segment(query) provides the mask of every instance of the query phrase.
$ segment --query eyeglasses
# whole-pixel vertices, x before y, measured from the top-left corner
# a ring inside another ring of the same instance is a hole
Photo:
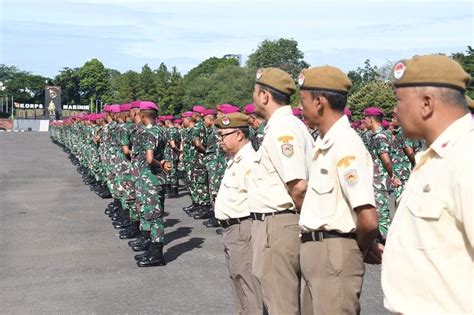
[[[234,130],[234,131],[224,134],[219,134],[218,133],[217,138],[219,141],[223,141],[225,138],[226,137],[230,135],[239,131],[240,130]]]

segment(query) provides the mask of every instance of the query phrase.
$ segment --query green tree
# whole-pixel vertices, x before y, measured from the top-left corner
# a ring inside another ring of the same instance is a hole
[[[208,94],[204,101],[208,105],[213,107],[218,104],[225,103],[229,103],[242,106],[243,105],[251,102],[254,83],[255,72],[251,69],[247,68],[242,68],[235,66],[228,66],[230,67],[221,68],[209,77],[209,83],[212,88],[208,92]]]
[[[474,99],[474,49],[470,46],[468,46],[467,49],[466,53],[454,53],[451,57],[460,63],[466,72],[470,74],[471,78],[471,81],[467,89],[466,94],[472,98]]]
[[[377,66],[372,66],[369,59],[364,60],[364,67],[358,67],[357,70],[353,70],[349,71],[347,75],[352,82],[352,87],[350,93],[351,94],[357,93],[363,86],[369,82],[376,81],[381,79],[381,75],[379,70]]]
[[[106,104],[119,103],[119,99],[118,90],[119,92],[122,76],[122,75],[118,70],[112,69],[106,69],[108,73],[108,82],[107,91],[105,95],[103,95],[101,100],[102,104]]]
[[[140,91],[139,74],[136,72],[130,70],[121,75],[118,87],[116,103],[121,103],[130,102],[137,99]]]
[[[80,85],[79,68],[72,68],[64,67],[60,72],[54,79],[54,84],[60,86],[62,91],[62,98],[61,100],[63,104],[81,104],[81,94]]]
[[[153,96],[153,100],[157,101],[160,105],[161,104],[163,99],[166,98],[170,82],[170,74],[165,64],[161,63],[158,68],[158,69],[155,70],[155,85],[156,83],[155,93]]]
[[[86,62],[79,70],[80,86],[83,97],[87,100],[93,100],[100,99],[106,94],[108,87],[109,79],[107,70],[104,66],[99,60],[95,58],[91,60]]]
[[[169,81],[167,89],[165,94],[162,98],[160,102],[160,113],[167,114],[178,114],[183,110],[184,106],[183,100],[184,94],[184,83],[183,79],[181,75],[178,71],[174,66],[169,74]]]
[[[364,117],[363,112],[365,108],[372,107],[379,107],[384,110],[386,118],[393,112],[394,107],[396,104],[396,100],[392,84],[388,82],[384,82],[379,80],[380,81],[371,81],[366,83],[355,93],[349,96],[348,101],[349,108],[351,109],[354,120],[359,120]]]
[[[199,77],[204,76],[209,76],[211,75],[220,68],[224,68],[228,66],[239,66],[238,60],[233,59],[229,59],[223,58],[211,57],[202,62],[196,67],[190,70],[184,77],[186,81],[191,81]]]
[[[157,94],[156,89],[155,75],[154,74],[150,67],[146,64],[142,67],[142,71],[139,78],[139,85],[140,89],[138,95],[140,99],[147,100],[151,100],[155,98]]]
[[[277,67],[286,71],[296,78],[302,69],[310,66],[303,60],[304,56],[303,52],[298,47],[298,42],[293,39],[280,38],[280,39],[273,41],[269,40],[265,40],[261,43],[259,45],[255,52],[250,55],[246,63],[249,68],[255,69],[263,67]]]

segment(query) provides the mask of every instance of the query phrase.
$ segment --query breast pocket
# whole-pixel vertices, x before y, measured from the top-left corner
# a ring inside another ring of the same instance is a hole
[[[237,179],[235,178],[229,178],[222,183],[225,187],[228,192],[228,194],[226,194],[226,199],[229,201],[235,201],[239,191],[239,184]]]
[[[322,168],[318,170],[319,174],[317,174],[311,184],[311,188],[317,196],[317,201],[314,206],[318,208],[320,213],[321,218],[328,218],[334,216],[336,212],[336,194],[335,189],[336,181],[335,174],[330,170],[326,168]]]
[[[433,193],[424,193],[422,192],[417,194],[412,198],[406,201],[406,206],[409,211],[408,214],[411,216],[410,225],[406,224],[405,228],[410,229],[403,233],[403,237],[406,237],[405,241],[416,248],[425,250],[438,248],[441,240],[444,236],[444,232],[441,226],[441,221],[444,209],[446,208],[446,203],[439,199],[439,197]]]

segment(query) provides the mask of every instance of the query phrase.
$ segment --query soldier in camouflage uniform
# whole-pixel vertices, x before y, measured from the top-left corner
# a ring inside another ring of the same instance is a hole
[[[416,140],[406,138],[404,135],[396,114],[393,114],[390,129],[392,133],[393,137],[393,147],[394,151],[393,158],[393,169],[394,173],[401,183],[402,184],[394,188],[394,192],[396,200],[398,200],[403,192],[404,186],[410,175],[411,171],[415,164],[415,152],[413,147],[416,145]]]
[[[249,116],[249,124],[251,128],[249,128],[249,138],[253,147],[255,151],[258,151],[264,138],[264,134],[266,123],[262,118],[257,115],[255,105],[253,104],[248,104],[244,106],[244,113]]]
[[[205,162],[207,171],[209,178],[209,192],[211,197],[212,207],[208,212],[208,221],[202,223],[207,227],[217,227],[218,225],[214,215],[214,207],[215,199],[219,190],[226,166],[226,160],[224,151],[220,147],[218,139],[218,131],[214,124],[216,112],[214,109],[208,109],[203,113],[204,119],[204,124],[206,128],[206,137],[205,141],[206,145]]]
[[[178,162],[180,150],[180,134],[178,130],[174,125],[172,121],[174,117],[171,115],[163,116],[165,129],[165,133],[167,144],[164,152],[164,156],[165,160],[170,161],[172,166],[171,170],[167,174],[167,188],[168,198],[178,198]]]
[[[383,129],[381,125],[384,113],[380,108],[374,107],[364,109],[365,123],[372,133],[369,143],[368,151],[370,152],[374,163],[374,185],[375,199],[379,214],[379,229],[382,239],[386,237],[391,221],[389,203],[389,194],[392,188],[396,188],[400,185],[400,181],[395,175],[393,171],[391,135],[389,131]]]
[[[165,264],[163,253],[164,239],[164,223],[162,218],[164,210],[164,186],[166,183],[166,177],[165,170],[169,170],[169,164],[163,158],[163,154],[166,144],[166,139],[164,135],[163,130],[154,123],[157,112],[157,106],[151,102],[141,102],[140,105],[141,116],[145,129],[140,138],[142,150],[138,152],[137,157],[140,175],[138,188],[140,192],[140,228],[147,237],[148,249],[145,253],[136,257],[138,267],[161,266]]]
[[[183,119],[182,142],[182,151],[183,157],[182,159],[184,166],[186,182],[192,203],[188,206],[182,209],[187,213],[191,213],[197,208],[198,208],[196,187],[193,185],[192,172],[193,163],[197,155],[197,151],[194,149],[192,131],[194,127],[194,122],[192,118],[192,112],[184,112],[182,115]]]
[[[205,156],[207,143],[206,142],[206,130],[201,116],[206,109],[202,106],[197,105],[193,107],[193,115],[192,117],[195,124],[191,132],[193,148],[196,153],[195,159],[191,162],[191,185],[195,187],[196,199],[198,206],[193,210],[192,214],[195,219],[205,219],[210,218],[209,211],[211,204],[211,199],[209,191],[209,185],[207,169],[206,170]]]

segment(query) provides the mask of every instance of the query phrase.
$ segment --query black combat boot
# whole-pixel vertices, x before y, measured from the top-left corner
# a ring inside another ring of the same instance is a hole
[[[120,231],[119,236],[120,239],[130,239],[138,237],[140,234],[139,226],[139,222],[133,222],[135,223],[131,225],[125,229]]]
[[[135,245],[131,247],[133,251],[148,251],[150,247],[151,243],[150,235],[150,231],[143,231],[141,232],[143,241],[142,241]]]
[[[179,197],[178,188],[179,187],[172,187],[168,195],[168,198],[177,198]]]
[[[214,216],[212,217],[208,220],[203,222],[203,225],[208,228],[212,228],[220,226],[219,225],[217,221]]]
[[[142,259],[138,261],[137,260],[137,265],[140,267],[163,266],[167,264],[166,263],[163,254],[163,248],[164,244],[162,242],[158,243],[152,242],[149,249],[150,255],[149,255]]]
[[[210,219],[213,214],[213,213],[209,208],[209,206],[205,205],[202,206],[202,211],[201,211],[197,213],[192,217],[195,219],[200,219],[198,220],[205,219]]]
[[[184,207],[183,208],[184,211],[186,212],[191,210],[197,206],[198,206],[197,204],[193,203],[191,205]]]

